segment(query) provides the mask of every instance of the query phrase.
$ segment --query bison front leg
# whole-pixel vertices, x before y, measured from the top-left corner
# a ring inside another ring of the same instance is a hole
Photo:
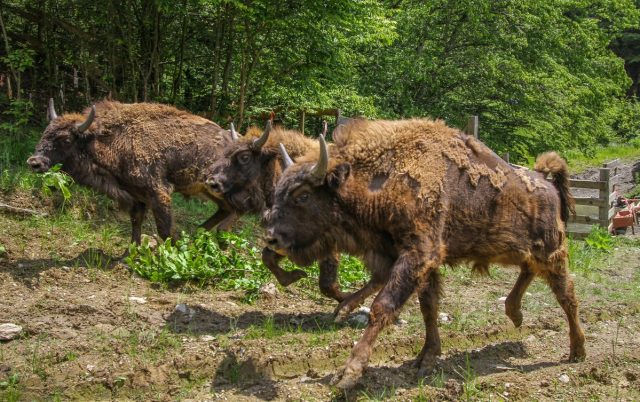
[[[237,219],[237,215],[222,201],[216,202],[218,208],[214,215],[201,224],[201,228],[202,227],[207,230],[211,230],[218,225],[219,230],[225,230],[231,226]]]
[[[349,389],[355,386],[367,365],[372,351],[373,345],[381,330],[395,321],[402,307],[421,282],[424,283],[431,270],[436,269],[441,264],[441,259],[435,252],[427,254],[418,250],[411,250],[402,252],[392,267],[389,279],[375,299],[371,308],[369,324],[361,338],[352,350],[351,354],[344,367],[332,378],[332,384],[342,389]]]
[[[131,221],[132,229],[132,242],[138,245],[141,243],[142,228],[142,224],[146,213],[146,204],[141,202],[135,202],[131,207],[129,211]]]
[[[173,236],[173,221],[171,205],[171,197],[169,192],[156,192],[152,199],[151,206],[157,228],[158,234],[162,240]]]
[[[302,278],[307,276],[307,273],[301,270],[297,269],[290,271],[284,270],[279,265],[279,261],[284,257],[266,246],[262,253],[262,260],[265,265],[272,273],[280,284],[285,287],[297,281]]]
[[[339,264],[339,255],[335,253],[320,261],[319,266],[319,287],[322,294],[339,302],[341,302],[351,294],[347,293],[341,291],[337,275]]]

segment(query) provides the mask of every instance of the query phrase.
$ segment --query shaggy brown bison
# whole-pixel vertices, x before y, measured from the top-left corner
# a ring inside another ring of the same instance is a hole
[[[117,102],[103,101],[85,111],[85,116],[78,114],[65,114],[58,117],[51,99],[48,110],[50,122],[32,156],[26,161],[35,172],[45,172],[57,163],[77,182],[90,187],[112,198],[129,211],[132,225],[132,240],[139,244],[141,239],[141,227],[147,208],[152,209],[159,235],[164,239],[174,234],[171,207],[171,192],[176,191],[188,196],[198,195],[218,203],[218,211],[202,225],[209,230],[219,224],[225,225],[233,221],[233,215],[224,202],[215,198],[209,191],[204,179],[204,169],[220,154],[223,147],[232,141],[231,134],[210,121],[166,105],[146,103],[124,104]]]
[[[374,342],[382,329],[394,321],[408,298],[417,291],[426,330],[425,343],[416,360],[420,376],[431,370],[441,347],[437,326],[437,312],[441,289],[438,268],[444,264],[454,265],[470,261],[478,272],[486,272],[490,263],[519,266],[520,274],[506,301],[506,312],[517,327],[522,323],[521,298],[535,276],[543,278],[549,285],[566,314],[570,332],[570,360],[585,358],[584,337],[578,318],[578,306],[567,270],[567,244],[564,221],[573,205],[567,186],[567,166],[556,153],[541,154],[534,169],[544,174],[511,167],[480,142],[438,121],[424,120],[353,122],[336,135],[331,160],[322,137],[320,158],[301,158],[284,172],[276,187],[274,204],[267,218],[268,241],[271,247],[285,254],[294,262],[303,266],[339,251],[362,256],[372,273],[372,288],[380,290],[372,304],[369,324],[344,366],[332,381],[340,388],[349,388],[355,385],[368,363]],[[340,307],[349,310],[351,301],[348,297]],[[544,173],[555,177],[553,184],[545,180]]]
[[[226,147],[221,157],[213,163],[209,171],[207,183],[218,197],[223,198],[237,214],[253,213],[262,215],[272,204],[276,181],[280,177],[282,168],[280,143],[290,150],[291,157],[296,158],[308,153],[318,154],[318,142],[306,137],[298,131],[273,128],[267,122],[267,127],[261,135],[259,130],[249,130],[245,136],[238,137],[232,129],[234,137],[239,139]],[[326,256],[320,262],[320,274],[319,283],[321,291],[326,296],[342,301],[346,296],[340,289],[337,279],[337,269],[339,262],[339,253]],[[305,276],[305,272],[301,270],[286,271],[280,268],[278,263],[283,257],[267,247],[263,249],[262,258],[264,263],[282,286],[287,286]]]

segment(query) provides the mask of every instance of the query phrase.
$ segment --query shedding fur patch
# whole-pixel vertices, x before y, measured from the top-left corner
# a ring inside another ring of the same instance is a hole
[[[536,178],[529,175],[527,170],[523,169],[515,169],[514,172],[519,179],[523,182],[529,192],[532,192],[539,188],[544,190],[546,187],[543,182]]]
[[[370,183],[377,177],[388,176],[385,188],[396,191],[410,191],[421,199],[437,199],[442,190],[443,181],[450,162],[467,171],[472,185],[476,186],[482,177],[486,177],[494,188],[501,189],[506,181],[506,169],[501,167],[502,161],[481,143],[474,140],[473,148],[466,144],[465,136],[456,129],[449,127],[441,120],[413,119],[396,121],[355,121],[342,128],[334,137],[337,154],[331,153],[339,162],[349,162],[363,179]],[[484,158],[498,158],[493,168],[472,156],[482,151]]]

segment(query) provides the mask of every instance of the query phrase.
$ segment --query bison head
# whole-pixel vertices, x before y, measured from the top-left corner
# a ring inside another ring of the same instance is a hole
[[[276,187],[274,205],[266,215],[267,231],[267,241],[270,247],[288,256],[294,262],[301,265],[307,265],[328,252],[332,245],[342,222],[339,205],[340,193],[350,178],[351,167],[347,162],[329,166],[328,148],[323,136],[320,136],[320,157],[317,163],[299,163],[288,166],[284,172]],[[284,154],[282,159],[291,164],[290,158]]]
[[[270,164],[277,157],[277,152],[264,148],[271,131],[271,122],[268,122],[266,127],[259,139],[249,135],[239,139],[235,131],[231,126],[233,143],[226,147],[222,156],[209,169],[207,181],[211,192],[216,196],[224,199],[237,211],[241,213],[253,212],[260,213],[264,207],[265,194],[263,194],[262,182],[263,176],[270,173]]]
[[[50,122],[43,134],[40,141],[36,146],[34,154],[28,158],[27,163],[35,172],[45,172],[58,163],[62,163],[64,168],[65,161],[72,155],[77,155],[77,149],[82,143],[86,142],[91,133],[89,129],[95,117],[95,105],[91,108],[89,114],[86,119],[79,115],[71,114],[58,117],[55,111],[53,99],[49,99],[48,115]]]

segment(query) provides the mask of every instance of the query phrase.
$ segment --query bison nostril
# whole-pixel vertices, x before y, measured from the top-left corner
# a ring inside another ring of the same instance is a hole
[[[38,160],[34,158],[30,158],[27,160],[27,164],[33,169],[38,169],[42,167],[42,163]]]
[[[207,183],[212,190],[216,192],[221,192],[222,189],[220,184],[218,181],[214,180],[209,180]]]

